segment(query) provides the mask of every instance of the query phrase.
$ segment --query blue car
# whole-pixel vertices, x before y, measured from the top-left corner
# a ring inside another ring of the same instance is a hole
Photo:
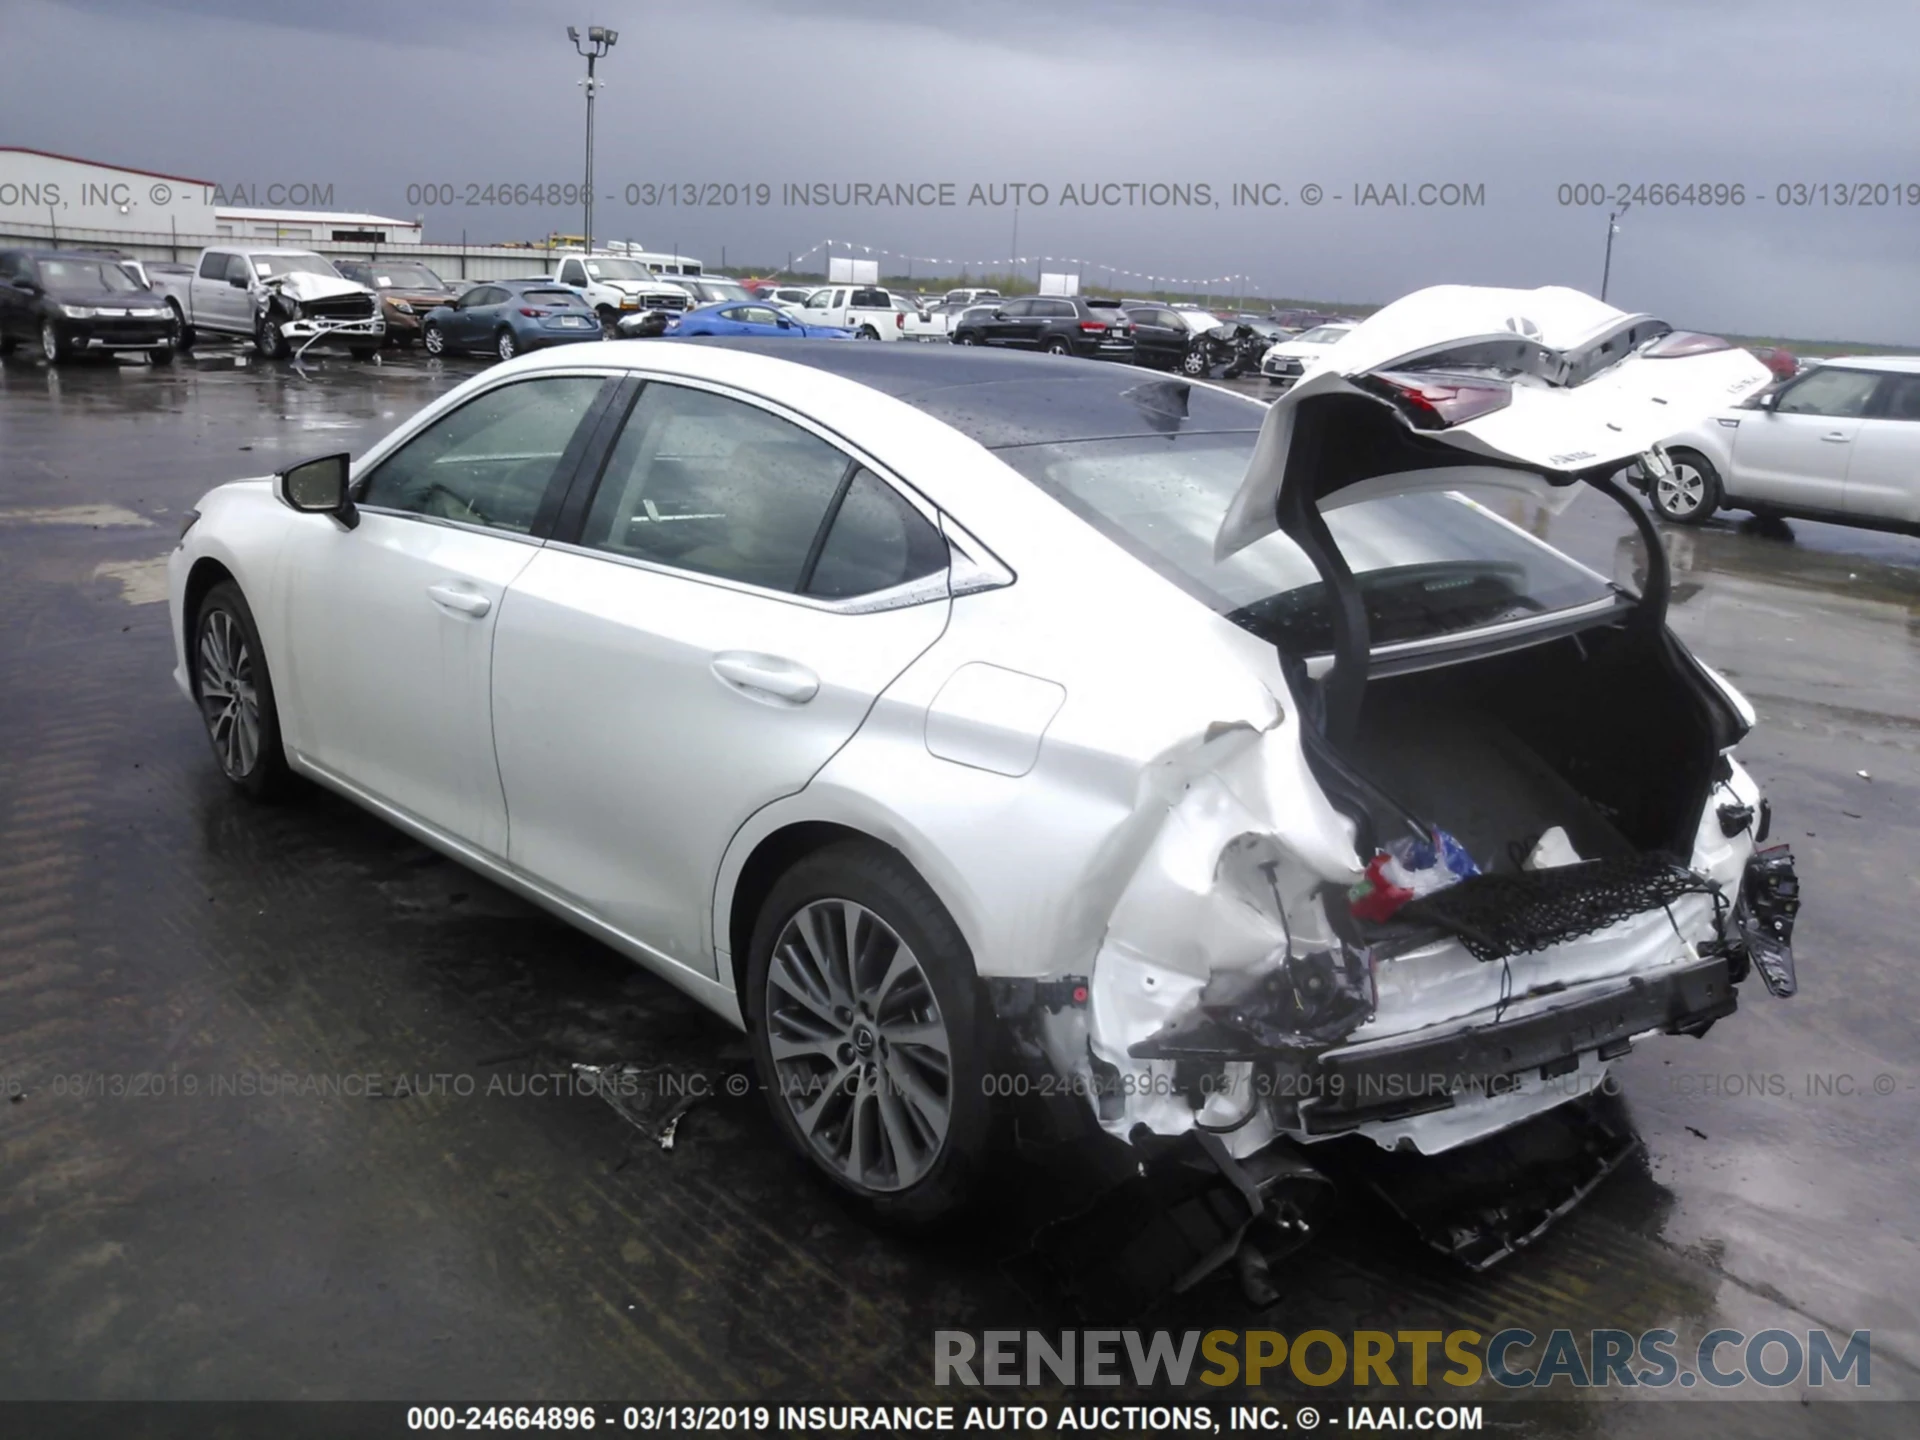
[[[465,351],[482,351],[507,361],[522,352],[565,343],[601,340],[603,331],[599,317],[581,296],[545,277],[531,279],[490,281],[474,284],[451,303],[432,308],[423,321],[421,339],[427,353],[434,356]]]
[[[715,303],[696,308],[667,323],[664,333],[670,336],[752,336],[853,339],[853,332],[841,327],[806,324],[765,303],[735,300]]]

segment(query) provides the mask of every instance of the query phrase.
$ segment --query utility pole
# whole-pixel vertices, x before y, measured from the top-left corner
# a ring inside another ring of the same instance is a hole
[[[596,60],[607,54],[617,41],[618,32],[601,26],[589,26],[584,46],[577,27],[569,26],[567,32],[578,53],[587,60],[587,75],[585,80],[586,112],[584,233],[584,250],[591,255],[593,248],[593,206],[594,104],[598,82],[595,75]]]
[[[1626,211],[1629,205],[1622,205],[1620,209],[1609,214],[1602,282],[1599,298],[1604,302],[1606,298],[1610,278],[1611,256],[1613,245],[1613,238],[1619,228],[1616,222]]]

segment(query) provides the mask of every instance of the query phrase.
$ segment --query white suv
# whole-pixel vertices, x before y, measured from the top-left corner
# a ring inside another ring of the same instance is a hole
[[[1670,439],[1666,444],[1672,473],[1643,484],[1658,515],[1675,522],[1700,523],[1724,506],[1920,535],[1920,358],[1859,356],[1828,360]]]

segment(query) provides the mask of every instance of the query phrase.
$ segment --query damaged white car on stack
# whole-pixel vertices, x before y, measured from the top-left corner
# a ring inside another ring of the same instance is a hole
[[[748,1030],[778,1129],[834,1183],[893,1217],[928,1220],[960,1204],[983,1173],[1000,1096],[1045,1090],[1144,1158],[1186,1146],[1254,1197],[1306,1174],[1336,1138],[1428,1161],[1507,1132],[1587,1092],[1641,1036],[1700,1032],[1733,1012],[1748,975],[1789,995],[1797,885],[1755,783],[1732,754],[1754,713],[1666,628],[1667,571],[1649,522],[1612,478],[1627,465],[1662,466],[1658,440],[1769,380],[1745,351],[1568,292],[1439,287],[1389,305],[1343,340],[1336,360],[1269,407],[1224,390],[1102,365],[957,348],[744,341],[574,347],[489,368],[374,446],[211,491],[170,565],[178,674],[236,787],[271,794],[291,770],[323,782],[616,947]],[[1650,543],[1647,585],[1630,594],[1468,496],[1584,484],[1614,498]]]

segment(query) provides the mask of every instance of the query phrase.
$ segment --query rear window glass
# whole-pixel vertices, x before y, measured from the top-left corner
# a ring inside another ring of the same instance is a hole
[[[530,290],[521,292],[522,298],[543,304],[564,305],[576,302],[578,298],[571,290],[552,289],[550,290]]]
[[[1220,563],[1213,559],[1214,536],[1250,462],[1257,431],[1076,441],[1002,448],[996,454],[1100,531],[1217,612],[1296,655],[1327,653],[1333,647],[1328,597],[1310,560],[1288,537],[1273,533]],[[1327,525],[1362,587],[1374,645],[1434,637],[1606,599],[1609,583],[1468,499],[1443,492],[1421,492],[1338,506],[1326,512]]]

